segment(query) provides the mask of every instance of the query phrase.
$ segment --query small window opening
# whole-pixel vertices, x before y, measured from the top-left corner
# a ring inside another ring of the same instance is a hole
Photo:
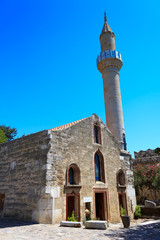
[[[127,150],[127,146],[125,134],[123,132],[123,140],[124,146],[124,150]]]
[[[101,144],[101,137],[100,128],[97,122],[94,126],[94,142],[97,143]]]

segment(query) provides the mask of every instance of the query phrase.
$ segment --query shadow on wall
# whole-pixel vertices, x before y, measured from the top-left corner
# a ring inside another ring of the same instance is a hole
[[[4,218],[0,219],[0,228],[8,228],[21,226],[32,225],[34,225],[38,223],[28,222],[15,220],[9,219],[2,219]]]
[[[106,233],[103,235],[107,237],[110,239],[115,239],[132,240],[143,240],[141,239],[150,240],[159,240],[160,238],[160,221],[150,224],[142,225],[133,227],[129,229],[112,230],[108,232],[110,233]]]

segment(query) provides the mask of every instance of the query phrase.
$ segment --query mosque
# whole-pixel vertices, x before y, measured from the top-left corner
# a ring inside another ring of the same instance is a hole
[[[21,219],[41,223],[58,223],[62,220],[67,220],[71,215],[73,211],[77,220],[82,221],[85,217],[85,208],[90,211],[92,219],[106,220],[109,222],[120,222],[120,207],[124,207],[127,213],[132,219],[136,203],[135,191],[133,181],[133,174],[131,166],[131,156],[127,149],[123,118],[121,97],[119,79],[119,72],[122,66],[122,58],[121,53],[116,50],[115,43],[115,35],[108,24],[107,19],[105,14],[103,28],[100,36],[101,52],[97,59],[97,67],[101,74],[103,79],[106,121],[106,126],[99,117],[95,113],[91,116],[62,126],[40,132],[16,139],[10,142],[0,144],[0,216],[10,218]]]

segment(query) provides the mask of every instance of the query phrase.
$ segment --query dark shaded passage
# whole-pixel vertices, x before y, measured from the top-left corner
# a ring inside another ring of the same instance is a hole
[[[160,240],[160,222],[156,223],[153,223],[145,225],[141,225],[129,228],[130,229],[127,229],[111,230],[107,233],[104,234],[105,236],[115,240],[121,239],[128,240]]]
[[[8,228],[13,227],[21,226],[32,225],[37,224],[37,223],[22,221],[23,220],[19,221],[20,220],[6,219],[0,218],[0,228],[6,228],[10,227]]]

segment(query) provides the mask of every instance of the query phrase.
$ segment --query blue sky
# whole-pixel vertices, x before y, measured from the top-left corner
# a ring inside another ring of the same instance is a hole
[[[94,113],[98,114],[105,123],[105,115],[102,77],[96,66],[96,58],[100,51],[99,37],[104,23],[104,11],[106,11],[109,24],[116,36],[116,49],[121,52],[123,59],[123,66],[120,72],[120,81],[125,128],[129,152],[159,147],[160,131],[160,77],[159,73],[160,51],[159,45],[160,41],[160,1],[137,0],[133,1],[118,0],[112,1],[77,0],[59,1],[49,0],[45,1],[39,0],[0,0],[0,82],[1,90],[0,99],[1,103],[0,124],[4,124],[18,129],[18,136],[48,129],[90,116]]]

